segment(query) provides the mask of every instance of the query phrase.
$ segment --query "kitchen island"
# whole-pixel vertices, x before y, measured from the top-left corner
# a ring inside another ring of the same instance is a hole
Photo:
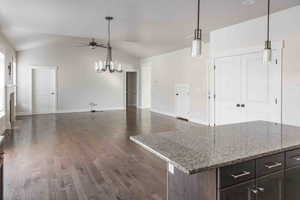
[[[167,162],[167,195],[169,200],[257,200],[295,200],[300,198],[300,192],[298,188],[300,187],[300,127],[291,126],[262,121],[250,122],[212,127],[204,126],[194,126],[187,129],[177,131],[135,136],[130,138],[132,141],[158,156]]]

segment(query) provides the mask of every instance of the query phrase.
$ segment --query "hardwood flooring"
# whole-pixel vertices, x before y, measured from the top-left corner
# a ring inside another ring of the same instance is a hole
[[[166,163],[129,141],[129,136],[140,134],[150,134],[189,127],[189,123],[146,111],[128,109],[128,111],[112,111],[106,112],[41,115],[30,117],[20,117],[16,123],[16,128],[7,135],[4,147],[5,152],[4,177],[5,200],[145,200],[166,200]]]

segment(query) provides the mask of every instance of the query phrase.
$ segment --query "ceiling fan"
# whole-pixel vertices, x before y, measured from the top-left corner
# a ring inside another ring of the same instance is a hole
[[[97,47],[106,48],[107,48],[107,46],[103,44],[99,43],[93,38],[92,38],[90,42],[82,44],[82,45],[79,46],[82,47],[90,47],[92,49],[96,49]]]

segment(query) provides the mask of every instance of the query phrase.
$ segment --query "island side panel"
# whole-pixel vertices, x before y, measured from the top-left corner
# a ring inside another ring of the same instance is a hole
[[[168,200],[217,200],[217,178],[216,169],[206,171],[192,175],[187,174],[181,171],[174,167],[173,173],[168,170],[167,181],[168,185],[167,186],[167,194]]]

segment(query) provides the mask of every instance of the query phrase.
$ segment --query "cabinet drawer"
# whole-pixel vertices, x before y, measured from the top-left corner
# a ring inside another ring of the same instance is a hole
[[[274,172],[279,171],[284,169],[284,153],[279,153],[281,154],[278,154],[261,158],[260,158],[256,160],[256,173],[257,177],[263,176]]]
[[[286,152],[286,168],[290,168],[295,166],[300,165],[300,149],[296,149],[298,150],[294,150]]]
[[[220,169],[220,177],[219,175],[220,183],[220,187],[222,188],[236,184],[255,178],[255,161],[252,160],[250,161],[234,165],[224,167]]]

